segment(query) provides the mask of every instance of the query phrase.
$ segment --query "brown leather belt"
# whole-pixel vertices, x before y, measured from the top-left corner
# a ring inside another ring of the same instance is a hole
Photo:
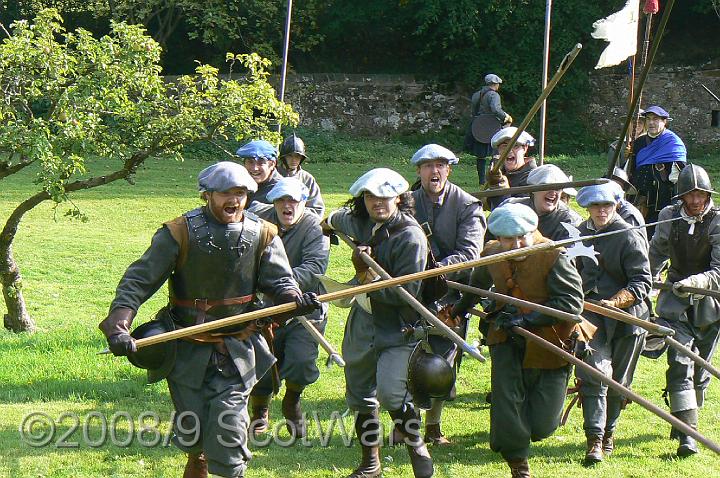
[[[235,338],[239,340],[244,340],[259,330],[254,322],[243,329],[241,331],[229,333],[214,333],[209,332],[194,334],[183,338],[183,339],[191,342],[208,343],[223,343],[224,338],[229,337]]]
[[[244,296],[213,300],[209,300],[205,298],[189,299],[179,299],[171,296],[169,300],[172,305],[194,309],[198,311],[196,318],[196,326],[205,322],[205,320],[207,311],[216,306],[242,305],[250,302],[255,298],[254,294]]]
[[[245,296],[214,300],[209,300],[204,298],[198,299],[180,299],[173,297],[170,298],[170,304],[201,310],[206,312],[213,307],[218,306],[241,305],[250,302],[256,297],[253,293]]]

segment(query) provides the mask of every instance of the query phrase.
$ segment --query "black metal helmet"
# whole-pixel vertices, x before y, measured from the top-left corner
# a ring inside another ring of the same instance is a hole
[[[293,133],[292,135],[285,138],[280,148],[280,157],[282,157],[294,153],[298,154],[304,158],[305,160],[306,156],[305,151],[305,147],[304,143],[302,139],[298,137]]]
[[[431,398],[437,398],[444,399],[448,397],[455,382],[455,370],[442,356],[432,353],[429,344],[425,341],[421,341],[415,346],[408,363],[408,390],[413,398],[413,403],[419,408],[430,409],[432,405]]]
[[[714,192],[708,173],[701,167],[693,164],[687,164],[680,173],[676,185],[677,194],[672,198],[675,199],[679,198],[683,195],[695,190],[698,190],[710,193]]]
[[[148,383],[153,383],[161,380],[168,375],[174,366],[177,348],[177,343],[175,339],[165,342],[140,348],[135,352],[128,355],[128,359],[134,366],[148,370]],[[160,311],[154,319],[139,326],[132,331],[131,336],[137,340],[157,335],[175,330],[174,323],[169,313]]]
[[[623,189],[627,194],[632,195],[636,194],[637,191],[630,181],[627,173],[624,169],[619,167],[614,167],[611,179],[616,181],[620,183]]]

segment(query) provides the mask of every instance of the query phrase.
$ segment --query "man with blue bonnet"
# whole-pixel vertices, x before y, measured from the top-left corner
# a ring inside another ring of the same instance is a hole
[[[531,441],[537,441],[549,437],[559,425],[571,368],[562,358],[540,347],[534,342],[528,342],[510,332],[513,326],[523,327],[558,346],[565,347],[576,334],[586,341],[589,335],[576,324],[559,321],[555,318],[500,302],[494,301],[485,309],[489,316],[480,324],[491,354],[491,378],[492,400],[490,408],[490,448],[501,454],[508,464],[513,478],[530,478],[528,459]],[[579,314],[583,308],[582,279],[572,262],[560,247],[476,268],[472,274],[471,285],[486,289],[493,286],[497,292],[540,304],[573,314]],[[488,229],[497,239],[487,243],[481,255],[488,256],[547,242],[537,229],[539,216],[529,207],[522,204],[506,203],[495,209],[488,218]],[[452,314],[462,314],[481,300],[475,294],[464,294]]]
[[[408,364],[417,340],[405,333],[404,328],[417,326],[421,319],[418,313],[406,303],[394,287],[369,293],[370,309],[366,310],[356,302],[352,306],[346,325],[342,349],[345,362],[346,400],[349,409],[356,412],[355,429],[362,448],[362,461],[348,478],[369,478],[382,476],[379,448],[381,440],[378,413],[378,406],[384,407],[405,436],[404,440],[416,478],[430,478],[434,472],[432,459],[421,436],[419,414],[408,391]],[[385,168],[376,168],[362,175],[350,188],[351,199],[346,202],[345,207],[331,213],[327,219],[328,226],[352,237],[360,244],[351,258],[356,271],[355,283],[363,283],[370,279],[368,267],[359,255],[360,251],[368,253],[392,276],[401,276],[425,270],[428,256],[428,244],[424,232],[413,216],[413,199],[407,181],[395,171]],[[420,299],[421,282],[412,282],[401,287]]]
[[[329,257],[329,239],[323,235],[319,217],[306,207],[309,191],[303,183],[293,177],[285,177],[276,183],[267,196],[273,205],[254,203],[249,210],[276,226],[289,260],[293,276],[301,291],[321,293],[318,276],[326,273]],[[305,388],[318,380],[320,373],[316,364],[318,353],[318,344],[308,330],[296,319],[290,319],[285,325],[269,327],[267,339],[272,342],[271,347],[277,359],[278,372],[276,380],[285,382],[286,389],[282,402],[282,411],[289,432],[297,438],[306,436],[306,427],[300,403],[301,395]],[[256,434],[269,430],[268,415],[269,403],[274,390],[273,375],[269,372],[253,389],[251,396],[251,431]],[[323,304],[321,308],[305,316],[309,323],[323,333],[327,322],[328,305]]]
[[[292,271],[276,227],[245,211],[248,194],[256,191],[257,185],[243,166],[232,162],[220,162],[200,171],[198,185],[204,205],[165,223],[154,235],[150,246],[142,257],[129,266],[119,284],[108,316],[98,325],[107,338],[111,352],[118,356],[127,355],[134,364],[140,354],[135,344],[136,330],[130,336],[129,329],[140,306],[168,281],[169,304],[159,311],[153,322],[160,322],[169,330],[208,322],[252,310],[258,293],[263,293],[276,303],[295,302],[298,306],[293,312],[272,318],[280,324],[294,315],[308,315],[321,307],[314,293],[302,293],[293,277]],[[173,443],[188,454],[184,478],[204,478],[211,474],[231,478],[242,477],[251,454],[247,446],[247,430],[249,423],[247,404],[250,391],[275,361],[264,338],[257,332],[262,324],[253,322],[195,335],[171,343],[171,353],[166,353],[160,368],[148,367],[148,380],[157,381],[166,378],[176,412]]]
[[[716,347],[720,330],[720,303],[717,298],[690,294],[683,290],[683,285],[713,291],[720,291],[720,214],[711,197],[714,190],[707,172],[700,166],[690,164],[680,173],[677,183],[677,203],[666,207],[659,213],[659,220],[678,219],[672,222],[659,224],[650,243],[650,261],[653,275],[658,274],[669,261],[667,282],[673,284],[672,291],[660,290],[655,313],[662,318],[663,324],[675,330],[674,338],[707,361],[711,361]],[[707,371],[696,366],[693,361],[672,349],[668,349],[665,397],[674,416],[695,429],[698,427],[698,410],[702,407],[711,377]],[[684,457],[698,453],[697,444],[693,438],[673,428],[671,438],[679,439],[678,456]]]
[[[503,126],[509,126],[513,120],[511,116],[502,109],[500,96],[498,92],[503,81],[499,76],[491,73],[486,75],[484,79],[486,85],[480,90],[475,92],[471,98],[471,122],[465,138],[465,149],[476,157],[476,165],[479,182],[481,186],[485,183],[485,169],[487,158],[492,157],[495,146],[491,144],[490,137]]]
[[[572,215],[570,209],[562,200],[562,189],[556,190],[538,191],[530,193],[530,197],[510,198],[505,202],[523,204],[531,208],[539,217],[538,231],[545,237],[552,240],[559,240],[568,238],[569,234],[566,228],[562,226],[563,222],[577,227],[583,220],[577,221],[577,216]],[[526,180],[527,185],[537,185],[569,182],[569,178],[560,168],[552,164],[544,164],[530,171]]]
[[[679,174],[686,163],[686,148],[682,140],[673,132],[667,128],[668,121],[673,121],[668,112],[660,106],[654,105],[646,109],[640,116],[644,117],[647,134],[636,139],[633,145],[633,152],[629,172],[629,179],[638,191],[634,203],[641,212],[648,223],[657,221],[659,211],[671,203],[675,184]],[[649,227],[647,236],[651,237],[655,227]]]
[[[597,263],[587,256],[579,256],[578,263],[586,299],[595,299],[605,306],[621,309],[639,319],[648,320],[650,313],[646,299],[652,287],[647,240],[640,231],[632,229],[620,216],[617,211],[619,187],[614,182],[586,187],[580,189],[577,198],[578,204],[588,210],[589,218],[579,227],[580,235],[587,236],[614,231],[624,232],[584,242],[598,252]],[[584,361],[626,387],[630,388],[646,334],[645,329],[586,311],[584,315],[597,329],[590,343],[591,352]],[[587,466],[601,461],[613,452],[615,432],[621,411],[628,402],[625,398],[579,368],[576,373],[579,380],[587,448],[584,461]]]
[[[284,177],[292,177],[297,179],[303,183],[308,189],[308,197],[305,202],[305,207],[311,211],[316,213],[320,218],[324,217],[325,210],[325,206],[319,186],[313,175],[301,167],[303,163],[307,158],[305,142],[294,133],[285,138],[280,147],[279,157],[278,172]]]
[[[411,164],[416,167],[420,185],[412,194],[415,204],[415,218],[423,229],[428,239],[434,258],[439,266],[443,266],[470,261],[479,258],[483,246],[486,227],[486,221],[480,201],[469,194],[449,180],[453,166],[460,161],[454,153],[441,145],[429,144],[419,149],[411,158]],[[467,334],[467,316],[455,321],[450,315],[450,309],[460,296],[458,290],[450,289],[447,293],[433,304],[426,304],[449,326],[459,328],[463,337]],[[438,445],[450,444],[441,431],[441,417],[444,400],[433,399],[432,407],[425,415],[426,432],[424,441]],[[452,365],[459,365],[458,347],[453,342],[440,336],[433,336],[429,339],[434,352],[441,355]],[[470,280],[470,269],[449,275],[448,279],[465,284]],[[448,398],[454,400],[455,392],[454,386]]]
[[[272,203],[267,198],[267,194],[282,177],[277,170],[278,149],[266,140],[253,140],[237,149],[236,154],[243,162],[243,164],[256,184],[256,191],[251,194],[247,205],[257,202],[268,204]]]
[[[497,173],[489,172],[488,177],[488,184],[490,188],[503,188],[525,186],[530,172],[537,167],[535,160],[527,155],[529,148],[534,145],[535,139],[524,130],[519,136],[507,156],[503,165]],[[516,127],[508,126],[495,133],[491,139],[492,147],[497,149],[501,155],[510,145],[510,141],[517,131]],[[505,195],[488,198],[488,202],[491,210],[499,205],[511,195]],[[527,194],[519,194],[515,197],[527,197]]]

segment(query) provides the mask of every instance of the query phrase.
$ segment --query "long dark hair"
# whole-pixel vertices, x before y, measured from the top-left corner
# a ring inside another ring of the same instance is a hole
[[[352,216],[359,218],[369,218],[369,214],[365,205],[364,198],[364,194],[359,195],[361,196],[351,198],[342,205],[350,210]],[[414,215],[415,211],[415,202],[411,192],[407,191],[399,195],[400,201],[398,204],[398,210],[403,213]]]

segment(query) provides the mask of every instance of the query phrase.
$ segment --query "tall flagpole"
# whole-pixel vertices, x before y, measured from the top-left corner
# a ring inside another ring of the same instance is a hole
[[[543,70],[542,75],[542,86],[541,90],[544,90],[547,85],[547,81],[549,60],[549,54],[550,32],[551,20],[552,0],[546,0],[545,24],[544,37]],[[542,165],[544,161],[545,144],[546,114],[546,108],[547,100],[543,100],[540,111],[539,142],[539,164]]]
[[[283,58],[280,83],[279,101],[284,101],[285,88],[287,69],[287,63],[289,46],[291,21],[292,5],[292,0],[288,0],[287,5],[287,14],[286,18],[284,39]],[[278,132],[280,132],[280,124],[278,124]]]

